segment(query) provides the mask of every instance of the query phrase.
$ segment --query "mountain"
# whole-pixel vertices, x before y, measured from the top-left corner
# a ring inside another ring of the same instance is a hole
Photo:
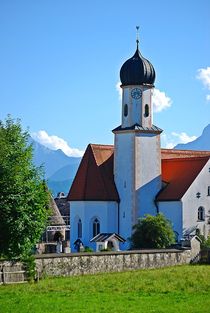
[[[61,191],[67,194],[69,190],[77,171],[80,161],[80,158],[75,158],[79,160],[73,160],[77,162],[78,163],[69,164],[63,167],[56,171],[53,175],[48,178],[48,187],[53,191],[53,195],[57,196],[57,193]]]
[[[197,150],[210,151],[210,124],[208,124],[204,129],[202,133],[198,138],[191,142],[184,144],[179,144],[174,147],[174,149],[185,150]]]
[[[58,149],[59,150],[52,150],[35,141],[35,140],[30,137],[29,143],[32,144],[34,153],[33,157],[33,161],[36,166],[40,166],[43,165],[46,181],[47,179],[48,186],[52,192],[54,197],[60,191],[66,193],[68,192],[81,160],[81,157],[70,157],[64,154],[62,150]]]
[[[47,183],[48,187],[51,192],[54,198],[55,197],[56,197],[58,193],[62,191],[66,195],[68,194],[70,187],[73,181],[73,179],[69,179],[67,180],[62,181],[58,181],[48,180]]]

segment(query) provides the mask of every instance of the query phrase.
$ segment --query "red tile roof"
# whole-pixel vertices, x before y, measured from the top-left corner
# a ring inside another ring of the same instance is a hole
[[[119,201],[118,193],[114,182],[113,171],[113,157],[114,147],[110,145],[98,145],[90,144],[87,148],[83,157],[67,198],[70,201],[86,200],[101,201]]]
[[[210,151],[206,151],[190,150],[184,150],[166,149],[161,149],[161,157],[163,161],[163,159],[178,158],[201,157],[210,156]]]
[[[89,144],[82,159],[78,170],[68,195],[67,200],[72,201],[85,200],[100,201],[119,201],[119,196],[115,185],[113,172],[114,146],[112,145],[105,145]],[[195,151],[185,150],[161,149],[162,167],[162,180],[168,183],[165,189],[160,192],[157,198],[158,201],[175,200],[181,199],[184,194],[200,171],[206,163],[210,156],[210,151]]]
[[[207,157],[195,157],[168,159],[162,159],[162,180],[166,183],[166,187],[161,191],[157,197],[157,201],[165,201],[180,200],[202,169],[209,159],[208,155]]]

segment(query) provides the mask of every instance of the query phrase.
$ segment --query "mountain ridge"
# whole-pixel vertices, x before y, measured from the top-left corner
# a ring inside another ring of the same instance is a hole
[[[81,159],[80,157],[70,157],[65,154],[61,149],[56,150],[52,150],[39,143],[31,137],[29,139],[29,144],[32,144],[33,150],[33,163],[37,166],[43,166],[44,171],[46,180],[49,188],[55,197],[59,191],[63,191],[66,195],[67,194],[71,185],[77,170],[80,163]]]
[[[206,151],[210,151],[210,124],[208,124],[203,130],[201,135],[194,140],[185,144],[177,144],[174,148],[174,149],[181,150],[197,150]]]

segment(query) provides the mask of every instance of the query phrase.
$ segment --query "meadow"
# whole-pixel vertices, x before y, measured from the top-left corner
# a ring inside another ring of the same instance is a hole
[[[29,312],[33,313],[40,312],[44,313],[73,312],[77,313],[82,312],[108,312],[113,313],[117,312],[121,313],[126,312],[157,312],[159,313],[164,312],[205,313],[210,312],[210,266],[206,265],[186,265],[160,269],[143,270],[128,272],[93,275],[58,278],[46,278],[37,283],[0,286],[0,313],[24,313]]]

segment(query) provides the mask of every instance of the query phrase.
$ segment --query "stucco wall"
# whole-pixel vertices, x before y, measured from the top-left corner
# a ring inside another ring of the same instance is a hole
[[[182,199],[183,205],[183,230],[184,232],[193,226],[197,226],[201,231],[201,233],[207,236],[209,232],[208,218],[210,207],[210,196],[208,196],[207,192],[210,185],[210,174],[209,170],[210,166],[210,162],[209,160],[196,178],[185,194]],[[200,206],[204,207],[206,216],[204,221],[198,221],[198,209]],[[195,195],[199,192],[200,196],[199,198]]]
[[[111,252],[90,254],[86,253],[81,254],[57,255],[52,255],[38,256],[36,259],[36,265],[40,276],[44,275],[53,276],[67,276],[113,272],[118,272],[132,270],[151,268],[157,268],[176,265],[187,264],[192,260],[191,250],[153,250],[145,251],[141,251]]]
[[[167,219],[171,221],[174,232],[175,230],[178,234],[178,240],[181,240],[182,238],[182,202],[180,201],[164,201],[158,203],[159,212],[164,214]]]
[[[146,133],[144,134],[140,133],[136,133],[135,142],[135,179],[136,201],[135,206],[137,209],[137,217],[142,217],[146,214],[150,214],[155,215],[157,210],[154,201],[157,194],[161,188],[161,174],[160,151],[160,135],[156,134]]]
[[[119,234],[126,239],[131,236],[132,228],[133,213],[132,210],[134,198],[134,133],[120,133],[115,135],[115,143],[114,166],[114,177],[116,185],[120,198],[120,210],[119,214],[120,222],[120,230]],[[130,244],[126,243],[123,249],[127,249]]]
[[[100,222],[100,232],[118,232],[117,226],[118,217],[117,219],[118,210],[118,206],[117,202],[111,201],[75,201],[70,203],[71,209],[70,219],[71,231],[71,250],[75,251],[73,244],[78,237],[78,220],[81,219],[82,225],[82,237],[80,238],[85,246],[88,246],[94,248],[94,244],[89,242],[93,237],[93,232],[92,234],[93,229],[92,224],[94,219],[97,218]]]

